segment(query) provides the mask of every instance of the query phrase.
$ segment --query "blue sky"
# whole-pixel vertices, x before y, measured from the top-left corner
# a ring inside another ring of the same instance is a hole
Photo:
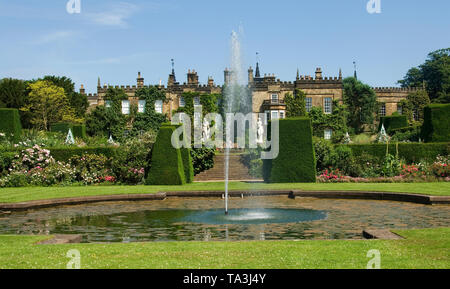
[[[297,66],[302,74],[313,75],[316,67],[322,67],[325,76],[337,76],[340,67],[346,77],[353,74],[353,60],[357,62],[359,78],[373,86],[394,86],[410,67],[423,63],[428,53],[437,49],[450,47],[450,0],[381,0],[382,14],[369,14],[366,10],[367,0],[323,0],[319,1],[287,0],[270,1],[236,0],[219,1],[215,0],[123,0],[81,0],[81,14],[69,14],[66,10],[67,0],[0,0],[0,23],[2,34],[0,45],[0,78],[7,77],[26,79],[38,78],[44,75],[65,75],[71,77],[78,87],[83,83],[88,92],[95,92],[99,75],[102,83],[116,85],[135,85],[138,70],[142,72],[146,84],[166,83],[170,67],[170,59],[174,57],[178,81],[185,82],[187,69],[194,69],[199,72],[201,82],[206,83],[208,75],[213,76],[217,83],[223,83],[223,69],[229,65],[231,31],[243,28],[243,41],[244,59],[246,67],[255,63],[255,53],[259,51],[262,73],[276,73],[278,78],[288,81],[294,80]]]

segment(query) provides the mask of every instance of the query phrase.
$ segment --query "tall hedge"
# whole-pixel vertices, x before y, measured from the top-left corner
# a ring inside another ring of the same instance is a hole
[[[450,141],[450,104],[432,104],[424,107],[424,122],[421,134],[423,139],[427,142],[445,142]]]
[[[153,147],[152,153],[151,166],[146,181],[146,185],[181,185],[186,183],[186,179],[184,171],[181,149],[177,149],[172,146],[171,139],[172,135],[175,130],[175,126],[164,126],[160,128],[157,139]]]
[[[183,168],[186,180],[186,183],[193,183],[194,179],[194,174],[193,159],[191,154],[191,150],[190,148],[186,148],[186,144],[181,150],[181,154],[183,163]],[[170,123],[165,123],[161,125],[163,126],[161,127],[172,127],[176,129],[181,126],[181,124],[173,125]]]
[[[446,155],[450,154],[450,143],[398,143],[398,149],[399,157],[406,160],[408,162],[418,162],[422,160],[427,160],[431,161],[435,160],[437,155]],[[351,148],[352,152],[355,157],[360,156],[363,154],[367,154],[375,157],[381,159],[385,157],[387,150],[387,144],[351,144],[349,145],[340,145],[343,146],[347,146]],[[388,148],[389,154],[395,155],[397,150],[396,148],[396,144],[390,143]]]
[[[65,135],[67,135],[67,134],[70,128],[71,129],[73,133],[73,124],[69,123],[55,123],[50,125],[50,131],[53,132],[59,132]]]
[[[86,125],[84,124],[74,124],[73,126],[72,133],[73,131],[73,136],[77,138],[85,139],[86,137]]]
[[[264,161],[264,178],[266,182],[277,183],[303,183],[316,181],[316,164],[312,136],[312,130],[311,119],[304,117],[279,120],[279,154],[276,159]]]
[[[4,133],[7,137],[15,141],[19,140],[22,132],[22,128],[21,123],[19,112],[17,109],[13,109],[3,108],[1,109],[0,110],[0,132]]]
[[[379,129],[381,129],[381,125],[384,125],[385,129],[388,134],[392,132],[392,130],[398,129],[400,128],[404,128],[408,126],[408,123],[407,116],[403,115],[393,115],[391,116],[385,116],[380,118],[380,122]]]

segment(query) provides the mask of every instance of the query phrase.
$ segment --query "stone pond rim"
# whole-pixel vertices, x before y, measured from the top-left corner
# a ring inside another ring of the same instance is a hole
[[[450,196],[436,196],[405,193],[380,192],[368,191],[313,191],[291,190],[260,190],[256,192],[245,190],[234,190],[229,192],[230,197],[253,196],[276,196],[285,195],[291,198],[300,197],[326,198],[333,199],[352,199],[381,200],[407,202],[430,205],[439,204],[450,204]],[[0,203],[0,212],[19,211],[68,205],[75,205],[106,202],[136,201],[162,200],[172,197],[222,197],[224,191],[175,191],[173,192],[162,192],[154,194],[139,194],[117,195],[78,197],[30,201],[15,203]]]

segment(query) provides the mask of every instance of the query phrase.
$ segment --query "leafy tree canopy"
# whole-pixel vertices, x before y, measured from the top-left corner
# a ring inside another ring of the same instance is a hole
[[[369,85],[365,84],[358,80],[352,77],[344,79],[343,83],[344,89],[344,94],[343,98],[346,105],[349,113],[348,122],[348,126],[354,129],[355,133],[359,133],[363,131],[365,125],[369,125],[373,124],[375,114],[377,110],[377,100],[376,95],[374,91]]]
[[[74,111],[70,106],[67,97],[62,88],[58,87],[47,81],[37,81],[29,85],[30,92],[25,104],[21,109],[22,111],[29,112],[31,116],[31,124],[36,128],[42,130],[48,130],[51,124],[59,122],[79,122],[80,120],[76,119]]]
[[[416,67],[410,69],[405,76],[403,80],[397,81],[403,87],[422,87],[424,83],[427,91],[432,102],[449,103],[450,101],[450,48],[445,49],[442,49],[429,53],[428,57],[424,64],[420,65],[417,69]]]

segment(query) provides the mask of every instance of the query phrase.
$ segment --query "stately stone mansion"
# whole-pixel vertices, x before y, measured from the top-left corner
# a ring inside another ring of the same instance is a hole
[[[251,66],[248,70],[248,85],[252,92],[253,113],[266,113],[268,118],[285,118],[286,112],[286,106],[284,102],[285,95],[299,89],[306,93],[306,105],[308,110],[313,106],[323,107],[324,113],[332,113],[333,100],[342,101],[343,93],[343,79],[341,70],[338,76],[332,77],[323,76],[321,68],[316,69],[314,77],[309,75],[300,75],[298,70],[295,81],[282,81],[273,74],[267,74],[261,75],[258,63],[254,71]],[[186,104],[182,96],[183,92],[198,92],[208,94],[221,93],[223,87],[215,84],[214,79],[209,76],[207,84],[200,84],[198,73],[194,70],[189,70],[187,74],[187,81],[182,84],[177,81],[173,68],[168,80],[167,86],[159,85],[167,94],[167,102],[157,101],[155,108],[157,112],[167,114],[170,120],[174,111]],[[87,95],[90,103],[90,108],[100,105],[110,105],[104,100],[108,87],[122,88],[130,98],[122,102],[122,112],[128,115],[131,105],[137,105],[139,113],[143,111],[145,103],[134,96],[137,89],[144,87],[144,79],[139,71],[136,85],[118,86],[101,85],[99,77],[97,93]],[[376,87],[374,89],[381,105],[380,116],[389,115],[397,111],[401,113],[400,101],[406,98],[409,93],[416,90],[416,88]],[[224,75],[224,82],[227,83],[231,80],[232,72],[225,68]],[[80,93],[85,94],[85,90],[82,84]]]

